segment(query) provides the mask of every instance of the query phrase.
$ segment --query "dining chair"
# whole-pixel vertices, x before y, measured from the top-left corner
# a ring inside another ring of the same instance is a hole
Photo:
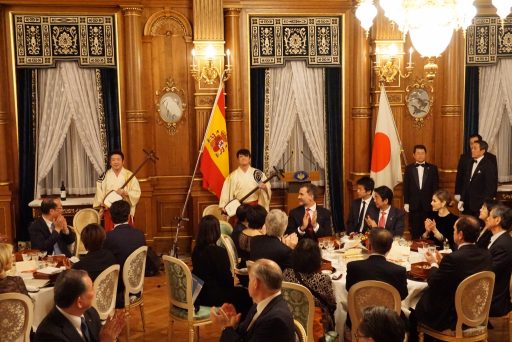
[[[223,235],[231,235],[233,231],[233,229],[232,225],[228,222],[224,220],[219,220],[220,228],[222,236]]]
[[[306,332],[304,328],[300,322],[294,319],[295,337],[296,337],[295,340],[297,342],[307,342],[307,337]]]
[[[487,326],[489,315],[489,311],[494,287],[495,275],[492,271],[484,271],[472,275],[463,280],[459,285],[455,294],[455,307],[457,315],[456,330],[449,330],[439,331],[431,328],[423,324],[418,324],[419,341],[423,342],[425,334],[442,341],[463,341],[467,342],[478,341],[487,341]]]
[[[192,275],[188,266],[182,260],[164,254],[163,261],[167,281],[169,297],[169,315],[168,340],[171,341],[174,330],[174,321],[186,322],[188,325],[189,342],[193,342],[196,335],[199,342],[199,327],[211,323],[210,316],[210,307],[204,306],[200,306],[198,311],[195,311],[192,294],[193,292]]]
[[[222,211],[220,207],[216,204],[213,204],[208,206],[203,210],[202,217],[203,217],[207,215],[212,215],[216,217],[219,221],[221,220],[225,220],[226,218],[226,216],[222,214]]]
[[[75,254],[77,257],[81,254],[85,253],[86,250],[81,240],[80,236],[83,229],[89,224],[93,223],[100,224],[101,220],[99,213],[95,209],[89,208],[79,210],[74,216],[73,219],[73,226],[75,230],[76,236],[76,250]]]
[[[234,277],[237,275],[248,275],[247,268],[244,269],[238,268],[239,260],[236,247],[233,241],[229,235],[221,234],[220,239],[219,237],[220,246],[226,249],[229,258],[230,264],[230,269]]]
[[[0,341],[17,341],[30,342],[30,332],[32,327],[33,315],[33,302],[29,296],[19,293],[5,293],[0,295],[0,311],[1,315],[0,332]]]
[[[306,334],[306,341],[313,342],[313,323],[315,303],[314,302],[314,298],[310,291],[304,286],[299,284],[288,282],[282,282],[281,294],[287,303],[293,316],[294,320],[296,320],[304,327]]]
[[[399,292],[394,287],[387,283],[379,281],[368,280],[355,283],[350,289],[348,293],[348,311],[352,324],[351,331],[352,341],[356,341],[356,336],[355,336],[361,320],[363,311],[366,307],[373,306],[383,306],[392,309],[400,316],[401,310],[401,301]]]
[[[95,295],[92,306],[97,310],[101,320],[106,320],[110,314],[115,308],[119,275],[120,271],[120,265],[116,264],[109,267],[99,274],[93,284]]]
[[[143,289],[147,252],[148,246],[141,246],[130,254],[124,263],[122,276],[125,289],[124,292],[124,297],[125,309],[128,311],[132,308],[139,306],[143,331],[145,331],[145,323],[143,307],[144,306],[143,297]],[[130,327],[129,320],[127,320],[126,327],[127,341],[130,337]]]

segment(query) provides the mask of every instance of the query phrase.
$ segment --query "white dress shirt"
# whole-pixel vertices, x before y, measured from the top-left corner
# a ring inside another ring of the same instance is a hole
[[[248,332],[252,326],[261,314],[262,312],[271,301],[276,297],[280,295],[281,295],[281,291],[279,291],[273,295],[270,296],[261,301],[257,304],[256,312],[247,328]]]
[[[62,310],[60,307],[56,306],[56,307],[63,316],[67,318],[72,325],[77,331],[79,335],[83,338],[83,334],[81,328],[81,316],[78,316],[72,315]]]
[[[421,163],[416,163],[424,166],[421,167],[419,166],[416,167],[418,174],[419,183],[419,187],[420,191],[422,189],[422,185],[424,172],[425,166],[425,162]]]
[[[490,248],[495,241],[503,234],[507,232],[504,230],[502,231],[492,235],[491,239],[490,240],[489,244],[487,248],[490,249]]]
[[[363,208],[363,204],[364,202],[364,207],[363,218],[361,223],[359,227],[358,226],[358,231],[362,233],[365,222],[366,213],[368,209],[368,205],[369,206],[372,199],[371,195],[367,200],[362,199],[358,218],[361,216],[361,211]]]
[[[305,208],[306,213],[308,213],[311,220],[312,222],[313,220],[313,215],[316,211],[317,206],[316,203],[309,208]],[[301,236],[305,234],[305,233],[306,232],[301,230],[301,226],[300,225],[297,229],[298,234],[302,235]],[[313,228],[313,229],[315,233],[319,230],[319,226],[318,221]],[[307,210],[309,209],[309,211]]]
[[[477,162],[475,163],[474,161],[473,164],[471,173],[471,177],[470,180],[472,179],[475,171],[477,167],[480,162],[484,157],[485,156],[482,156],[476,159],[474,159],[472,160]]]

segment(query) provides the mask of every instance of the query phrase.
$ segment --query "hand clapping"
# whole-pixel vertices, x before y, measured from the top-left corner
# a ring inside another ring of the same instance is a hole
[[[107,319],[100,333],[100,342],[114,342],[117,338],[123,329],[125,325],[128,314],[123,310],[116,310],[113,316],[108,318]]]
[[[230,327],[235,327],[240,320],[241,314],[237,314],[235,307],[232,304],[224,303],[218,310],[214,307],[211,308],[210,313],[210,318],[213,323],[223,328]]]

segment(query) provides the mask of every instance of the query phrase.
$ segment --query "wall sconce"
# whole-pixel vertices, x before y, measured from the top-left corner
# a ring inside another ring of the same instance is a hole
[[[226,64],[222,72],[219,67],[215,66],[215,64],[222,65],[218,59],[219,55],[217,55],[213,46],[209,44],[204,50],[204,54],[198,54],[195,49],[192,49],[192,64],[190,68],[191,75],[199,82],[203,81],[211,86],[216,80],[222,76],[222,81],[225,81],[229,79],[231,75],[230,52],[229,48],[225,52],[226,60]]]
[[[409,59],[407,64],[405,68],[406,73],[404,75],[402,72],[399,61],[399,54],[404,54],[398,52],[397,46],[395,44],[391,44],[386,46],[385,52],[381,52],[382,50],[377,47],[376,50],[376,60],[373,67],[374,71],[377,76],[378,80],[381,82],[391,83],[395,81],[397,77],[405,79],[411,76],[414,69],[414,65],[412,62],[412,55],[413,51],[412,46],[409,50]]]

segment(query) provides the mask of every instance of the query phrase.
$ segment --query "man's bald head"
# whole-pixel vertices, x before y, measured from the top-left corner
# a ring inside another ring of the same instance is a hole
[[[270,291],[280,291],[283,279],[283,275],[281,270],[278,264],[271,260],[267,259],[259,259],[250,267],[249,271],[251,275],[262,282],[266,288]]]

